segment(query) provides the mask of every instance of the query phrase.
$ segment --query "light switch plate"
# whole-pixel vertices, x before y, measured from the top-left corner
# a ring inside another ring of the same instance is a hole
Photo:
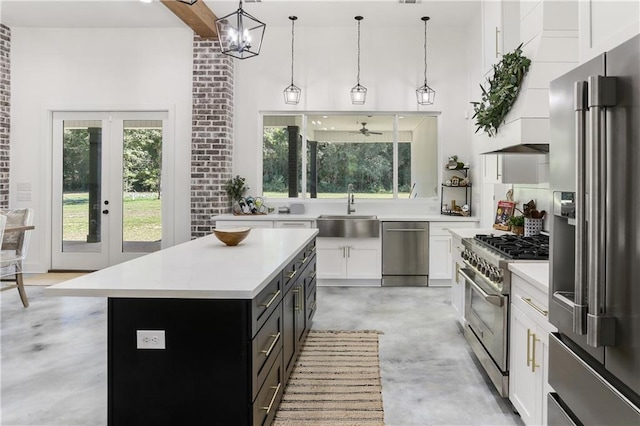
[[[166,349],[165,340],[165,330],[136,330],[137,344],[137,349]]]

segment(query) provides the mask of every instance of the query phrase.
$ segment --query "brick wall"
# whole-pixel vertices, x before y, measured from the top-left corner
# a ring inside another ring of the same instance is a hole
[[[231,57],[221,54],[215,41],[203,39],[196,35],[193,44],[193,81],[192,96],[193,102],[192,121],[191,190],[191,237],[196,238],[210,234],[213,228],[212,215],[230,212],[224,184],[232,175],[233,137],[233,83],[234,63]]]
[[[10,112],[10,80],[10,58],[11,32],[9,28],[0,23],[0,208],[8,208],[9,202],[9,162],[10,158],[9,154]]]

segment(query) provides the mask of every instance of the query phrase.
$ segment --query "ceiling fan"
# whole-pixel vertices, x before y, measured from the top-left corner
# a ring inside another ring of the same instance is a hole
[[[366,136],[375,135],[381,135],[384,133],[378,132],[373,132],[366,128],[366,122],[361,122],[362,126],[362,128],[355,132],[349,132],[352,133],[360,133]]]

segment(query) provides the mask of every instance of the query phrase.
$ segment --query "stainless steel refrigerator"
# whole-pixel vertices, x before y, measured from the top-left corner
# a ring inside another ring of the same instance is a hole
[[[566,424],[603,425],[640,425],[640,35],[587,62],[552,82],[550,88],[551,141],[550,146],[550,178],[554,201],[551,229],[549,319],[559,330],[549,338],[549,383],[555,392],[548,395],[548,421],[550,425]]]

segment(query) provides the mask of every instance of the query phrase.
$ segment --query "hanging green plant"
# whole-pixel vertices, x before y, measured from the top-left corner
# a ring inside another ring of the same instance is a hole
[[[515,101],[518,95],[521,83],[532,61],[522,54],[521,43],[513,52],[503,55],[502,60],[497,64],[492,67],[494,71],[493,76],[488,79],[488,89],[480,85],[482,92],[482,98],[480,102],[470,102],[474,107],[476,123],[477,127],[476,132],[483,130],[491,137],[496,135],[499,127]]]

